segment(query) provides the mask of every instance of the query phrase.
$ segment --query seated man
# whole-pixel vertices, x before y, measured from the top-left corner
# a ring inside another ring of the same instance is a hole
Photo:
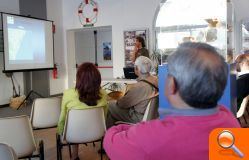
[[[201,43],[193,43],[190,42],[181,44],[173,54],[168,57],[168,73],[165,90],[165,95],[174,108],[164,119],[145,122],[134,125],[120,125],[110,128],[106,133],[104,140],[104,147],[107,154],[112,160],[141,160],[145,159],[162,160],[208,160],[208,141],[210,132],[216,128],[227,128],[240,127],[233,114],[224,107],[217,104],[223,93],[227,80],[228,68],[223,58],[217,52],[215,48],[207,44]]]
[[[146,57],[142,56],[141,56],[136,59],[135,64],[135,73],[138,77],[138,82],[131,87],[126,93],[123,97],[116,101],[110,101],[109,105],[109,109],[107,115],[107,128],[113,126],[116,121],[123,121],[133,123],[140,122],[142,119],[146,109],[150,97],[156,92],[157,92],[158,86],[158,81],[157,77],[150,75],[152,64],[150,59]]]
[[[239,107],[244,98],[249,95],[249,51],[244,54],[239,55],[236,60],[236,69],[238,73],[237,86],[237,98],[238,110],[239,108]]]

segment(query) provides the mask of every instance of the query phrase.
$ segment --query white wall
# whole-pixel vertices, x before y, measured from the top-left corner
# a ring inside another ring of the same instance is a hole
[[[90,62],[95,63],[95,51],[94,32],[92,31],[96,30],[97,32],[97,60],[98,66],[103,67],[109,66],[113,66],[113,61],[111,60],[104,60],[103,55],[103,42],[112,42],[112,34],[111,27],[102,27],[104,28],[84,29],[75,31],[75,51],[76,63],[79,65],[84,62]],[[113,76],[113,69],[111,68],[99,68],[102,78],[112,78]]]
[[[0,105],[6,104],[9,103],[10,97],[11,97],[13,93],[12,90],[12,86],[11,79],[6,77],[5,74],[2,73],[3,67],[3,53],[0,52],[0,91],[1,89],[0,96]],[[19,0],[1,0],[0,3],[0,11],[3,12],[19,14]],[[16,88],[18,91],[18,86],[17,86],[19,83],[21,90],[21,94],[23,94],[24,87],[23,77],[23,73],[14,73]]]
[[[96,0],[99,5],[99,12],[98,21],[94,26],[112,26],[112,32],[113,60],[114,64],[113,77],[121,77],[123,73],[122,69],[124,65],[124,55],[123,32],[124,30],[140,28],[149,28],[150,36],[150,49],[152,49],[153,36],[152,35],[153,18],[157,8],[161,0]],[[73,39],[73,32],[70,32],[71,29],[77,29],[82,28],[81,24],[79,23],[77,11],[78,6],[82,0],[67,1],[69,0],[47,0],[47,19],[53,20],[56,26],[56,32],[54,36],[55,61],[58,65],[58,79],[52,79],[52,71],[50,71],[50,95],[62,93],[64,89],[74,85],[73,81],[75,78],[75,55],[72,55],[75,51]],[[14,13],[19,13],[19,0],[0,0],[0,11]],[[10,81],[0,72],[0,88],[8,88]],[[12,94],[11,87],[3,96],[3,92],[0,93],[0,105],[3,101],[1,100],[4,99],[4,103],[8,101],[9,95],[8,91]],[[16,73],[15,75],[23,90],[23,73]]]
[[[122,68],[124,65],[124,55],[123,32],[125,30],[139,28],[149,28],[149,46],[150,52],[153,48],[154,36],[152,32],[154,15],[161,0],[96,0],[99,5],[99,13],[98,20],[95,26],[106,26],[111,25],[112,27],[113,64],[114,68],[114,77],[119,77],[123,75]],[[72,1],[66,0],[47,0],[48,18],[57,21],[57,34],[58,32],[58,23],[61,29],[61,35],[57,35],[57,41],[55,38],[55,45],[57,46],[57,50],[55,46],[56,54],[56,60],[63,64],[59,78],[63,77],[63,80],[54,80],[51,79],[50,83],[51,93],[55,93],[63,90],[64,86],[65,88],[71,87],[74,85],[73,80],[75,79],[75,75],[76,71],[75,66],[76,63],[75,58],[74,34],[73,29],[78,29],[83,28],[80,23],[78,17],[77,10],[78,6],[82,0],[76,0]],[[249,6],[249,0],[233,0],[234,5],[235,9],[235,37],[235,42],[236,52],[240,50],[240,24],[242,19],[249,18],[248,10]],[[66,62],[62,61],[63,58]],[[61,83],[55,83],[58,81]],[[64,85],[63,82],[67,83]]]
[[[153,36],[152,30],[154,15],[161,1],[162,0],[101,0],[96,0],[99,5],[99,11],[98,20],[95,26],[107,26],[111,25],[112,27],[113,65],[114,69],[113,71],[114,77],[120,77],[124,74],[122,69],[124,65],[124,47],[123,32],[124,30],[140,28],[149,28],[150,36],[149,34],[150,43],[149,41],[150,46],[150,50],[152,49],[152,45],[154,40],[152,34]],[[63,22],[65,28],[65,32],[68,30],[82,28],[77,13],[77,9],[81,1],[82,0],[67,1],[69,0],[63,0]],[[73,73],[74,71],[74,66],[75,62],[68,62],[68,72]],[[65,49],[68,49],[66,37],[64,35],[65,41],[64,40]],[[67,58],[68,60],[72,60],[71,55],[74,52],[70,52],[69,55],[66,53],[71,58]],[[73,83],[69,82],[69,86]]]
[[[54,35],[54,54],[55,62],[58,66],[58,79],[53,79],[52,72],[51,70],[49,74],[50,88],[50,95],[53,95],[61,93],[67,88],[67,82],[66,78],[67,78],[65,54],[64,49],[64,43],[63,39],[65,38],[64,35],[65,35],[63,25],[63,20],[67,21],[67,19],[63,19],[62,16],[62,4],[61,0],[48,0],[46,1],[47,5],[47,19],[52,20],[53,20],[56,27],[56,31]]]
[[[93,31],[78,31],[76,32],[75,33],[75,51],[76,63],[79,65],[84,62],[95,62],[95,53],[94,40],[94,36]]]
[[[0,10],[1,12],[12,13],[19,14],[19,0],[1,0],[0,3]]]

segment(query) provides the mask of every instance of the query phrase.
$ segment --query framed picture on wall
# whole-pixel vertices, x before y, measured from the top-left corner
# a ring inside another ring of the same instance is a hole
[[[111,60],[112,55],[111,54],[111,50],[112,46],[111,48],[111,42],[103,42],[103,54],[104,60]]]
[[[146,45],[147,50],[148,48],[148,30],[147,28],[145,29],[140,29],[128,30],[124,31],[124,43],[125,59],[125,65],[126,67],[133,66],[132,61],[131,62],[130,58],[135,46],[135,40],[136,36],[140,36],[144,38]]]

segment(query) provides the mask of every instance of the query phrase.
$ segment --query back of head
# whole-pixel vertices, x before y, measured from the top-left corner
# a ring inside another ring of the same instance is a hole
[[[187,42],[181,44],[173,54],[169,56],[168,61],[168,71],[169,75],[175,79],[176,85],[180,95],[184,102],[192,107],[197,108],[211,108],[216,107],[218,101],[221,97],[225,88],[227,80],[228,69],[223,57],[219,55],[215,48],[209,45],[204,43],[199,43]]]
[[[238,56],[235,61],[236,64],[236,68],[237,72],[241,72],[241,65],[244,64],[249,67],[249,51],[245,52],[245,53]]]
[[[77,71],[76,80],[76,85],[75,89],[78,91],[79,95],[79,99],[80,101],[85,103],[90,106],[98,105],[97,104],[97,100],[101,99],[100,98],[100,91],[101,77],[100,73],[94,64],[89,62],[87,62],[80,65]]]
[[[138,36],[137,35],[136,40],[141,43],[142,47],[145,47],[145,41],[143,37]]]
[[[140,73],[140,74],[144,75],[145,74],[149,74],[152,68],[152,61],[147,57],[143,56],[139,56],[136,60],[135,62],[135,66],[138,70]]]

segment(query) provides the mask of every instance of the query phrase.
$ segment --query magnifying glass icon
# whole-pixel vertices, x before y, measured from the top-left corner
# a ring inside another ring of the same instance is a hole
[[[235,139],[234,135],[232,134],[233,133],[227,130],[224,130],[218,135],[217,140],[218,144],[223,148],[225,149],[229,149],[231,148],[236,154],[240,156],[240,158],[243,158],[244,156],[244,154],[234,145]]]

